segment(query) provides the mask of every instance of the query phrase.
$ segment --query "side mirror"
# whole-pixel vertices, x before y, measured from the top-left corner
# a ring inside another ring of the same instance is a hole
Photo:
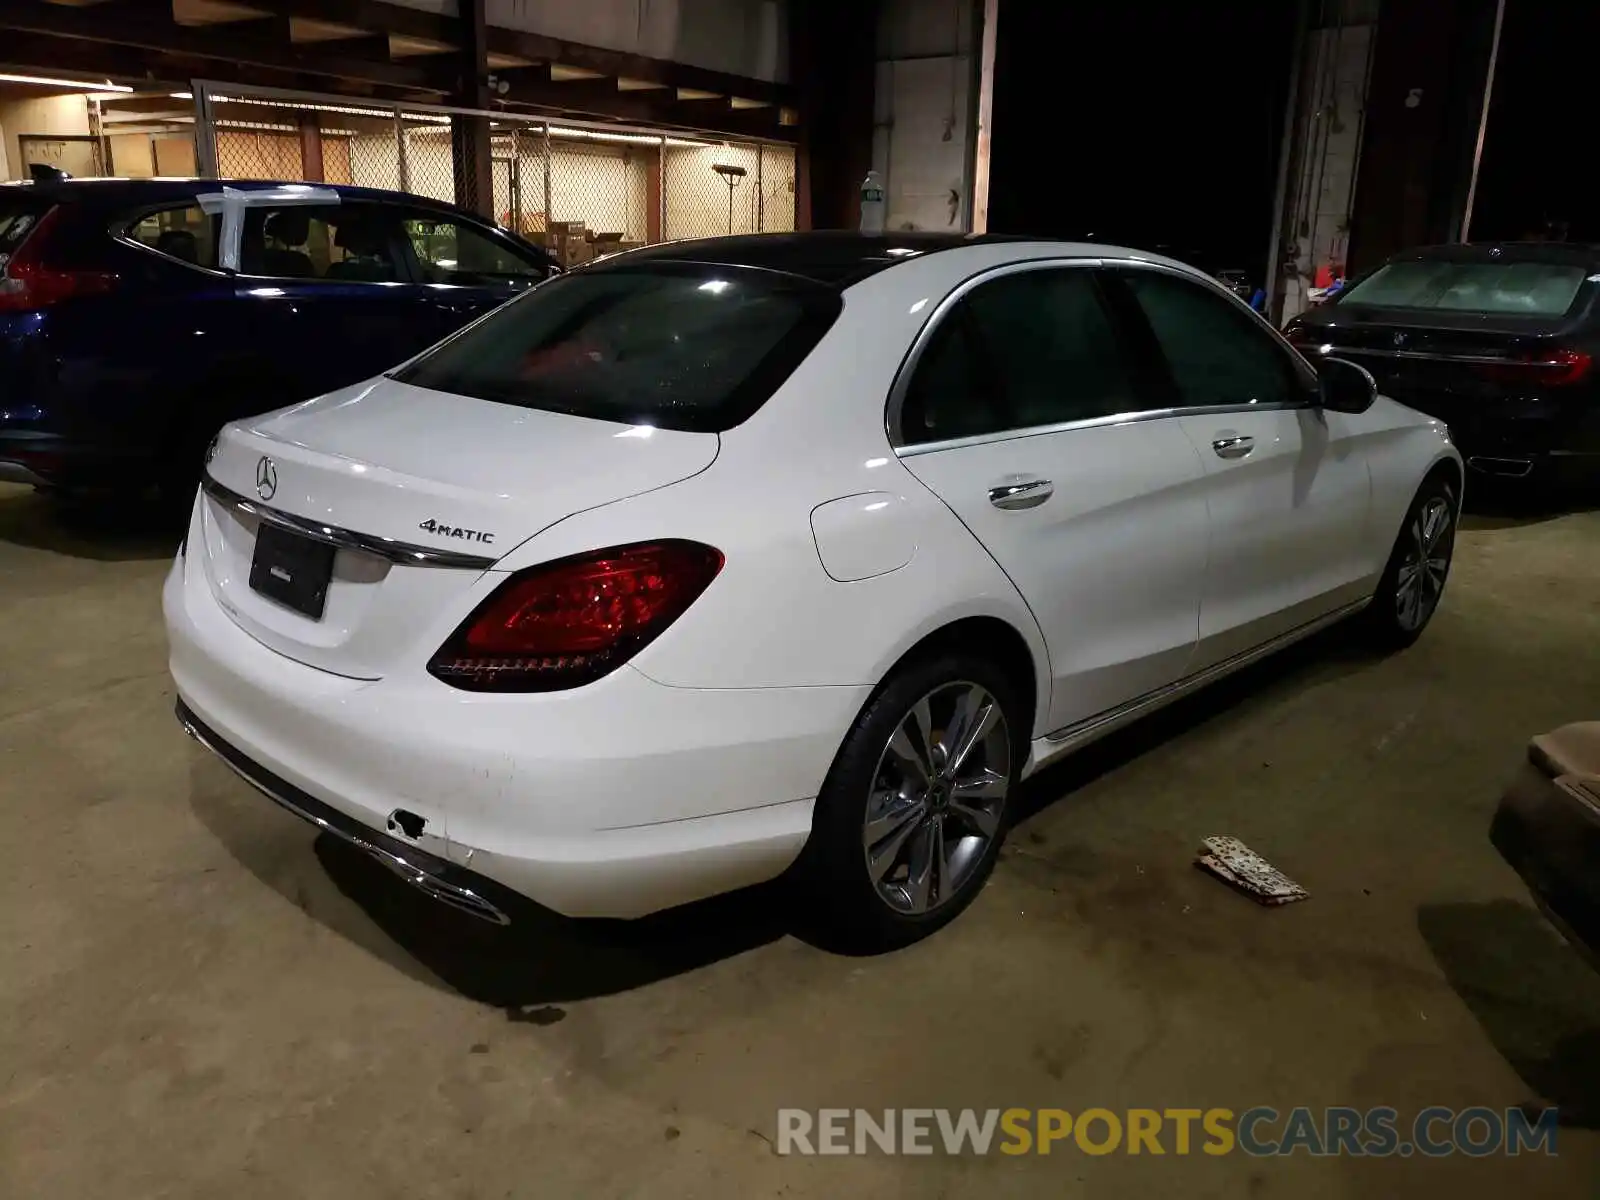
[[[1363,367],[1341,358],[1324,358],[1317,361],[1321,407],[1335,411],[1356,414],[1364,412],[1372,406],[1377,397],[1377,385],[1372,375]]]

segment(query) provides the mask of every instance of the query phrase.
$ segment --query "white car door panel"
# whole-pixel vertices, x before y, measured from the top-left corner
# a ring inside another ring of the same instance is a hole
[[[1272,640],[1357,598],[1370,574],[1367,549],[1371,499],[1370,473],[1356,428],[1348,416],[1317,407],[1315,377],[1281,340],[1232,296],[1192,278],[1158,267],[1125,268],[1116,275],[1164,368],[1180,424],[1203,463],[1209,533],[1197,652],[1191,669],[1202,670]]]
[[[1207,580],[1200,622],[1200,651],[1194,666],[1199,670],[1258,645],[1349,602],[1367,574],[1365,527],[1371,491],[1366,460],[1356,451],[1343,414],[1303,407],[1182,417],[1180,423],[1193,442],[1206,471],[1205,500],[1210,520]]]
[[[1017,586],[1043,630],[1051,663],[1051,705],[1046,729],[1062,729],[1169,683],[1187,673],[1197,640],[1201,583],[1204,576],[1207,520],[1201,461],[1175,420],[1073,429],[912,455],[904,464],[956,513]],[[1050,494],[1034,503],[1040,491],[1004,493],[1020,484],[1047,481]],[[1027,507],[1008,507],[1012,498],[1030,501]]]
[[[1176,421],[1128,419],[1151,408],[1152,393],[1107,303],[1093,264],[1034,263],[979,281],[943,310],[911,369],[897,413],[904,465],[955,513],[1011,579],[1038,621],[1050,659],[1051,701],[1041,728],[1057,731],[1163,686],[1186,671],[1197,640],[1207,521],[1200,458]]]

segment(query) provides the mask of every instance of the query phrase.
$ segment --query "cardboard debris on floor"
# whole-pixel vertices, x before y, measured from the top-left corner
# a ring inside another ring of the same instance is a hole
[[[1196,865],[1263,905],[1277,906],[1309,898],[1309,893],[1239,841],[1231,837],[1216,836],[1203,839],[1201,855],[1196,859]]]

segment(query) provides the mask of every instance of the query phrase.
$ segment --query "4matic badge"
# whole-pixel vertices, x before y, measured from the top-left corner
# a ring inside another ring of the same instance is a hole
[[[434,535],[488,544],[492,544],[494,540],[493,533],[449,525],[430,518],[418,524],[420,529]]]

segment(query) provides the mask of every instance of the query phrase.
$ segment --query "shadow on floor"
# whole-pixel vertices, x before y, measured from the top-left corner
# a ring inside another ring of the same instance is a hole
[[[1571,514],[1600,509],[1600,495],[1591,490],[1559,493],[1546,488],[1522,486],[1513,481],[1484,480],[1474,477],[1468,484],[1461,525],[1464,530],[1490,530],[1544,524]]]
[[[237,784],[218,789],[227,772],[219,764],[201,761],[190,793],[194,813],[242,865],[323,925],[414,977],[440,982],[474,1000],[507,1010],[512,1020],[559,1020],[556,1004],[630,990],[792,936],[831,953],[852,954],[856,949],[818,927],[784,880],[632,921],[572,920],[528,902],[505,899],[513,924],[500,928],[457,912],[411,888],[373,860],[328,834],[316,838],[313,851],[326,879],[367,918],[307,895],[307,873],[290,858],[303,855],[304,840],[283,834],[294,821]],[[1030,781],[1016,797],[1019,823],[1100,775],[1161,743],[1246,704],[1270,704],[1276,690],[1363,669],[1372,659],[1347,627],[1334,627],[1097,743]]]
[[[1086,785],[1173,739],[1197,729],[1208,722],[1256,706],[1269,706],[1280,693],[1358,672],[1378,661],[1349,622],[1342,622],[1204,688],[1078,750],[1027,780],[1012,801],[1012,823],[1017,826]]]
[[[1429,905],[1418,910],[1418,928],[1453,989],[1467,1005],[1496,1048],[1532,1092],[1529,1102],[1559,1107],[1561,1124],[1600,1129],[1600,974],[1533,909],[1504,898],[1493,902]]]
[[[0,541],[71,557],[109,562],[166,559],[175,553],[184,521],[146,498],[119,499],[107,497],[66,500],[19,486],[0,485]]]
[[[812,941],[786,886],[776,884],[715,898],[636,921],[573,920],[502,890],[494,896],[513,922],[504,928],[466,915],[426,896],[353,847],[326,832],[309,840],[309,828],[233,777],[220,762],[198,756],[191,767],[190,809],[234,860],[264,884],[336,935],[414,979],[450,989],[479,1002],[506,1010],[511,1020],[559,1020],[547,1006],[626,991],[727,958],[793,933]]]
[[[778,885],[741,891],[634,921],[573,920],[526,901],[508,904],[512,925],[502,928],[451,910],[401,882],[373,859],[325,834],[315,841],[315,855],[337,889],[356,904],[388,938],[449,987],[475,1001],[506,1010],[510,1020],[549,1023],[563,1015],[550,1005],[626,991],[724,959],[777,940],[795,927],[787,890]]]

